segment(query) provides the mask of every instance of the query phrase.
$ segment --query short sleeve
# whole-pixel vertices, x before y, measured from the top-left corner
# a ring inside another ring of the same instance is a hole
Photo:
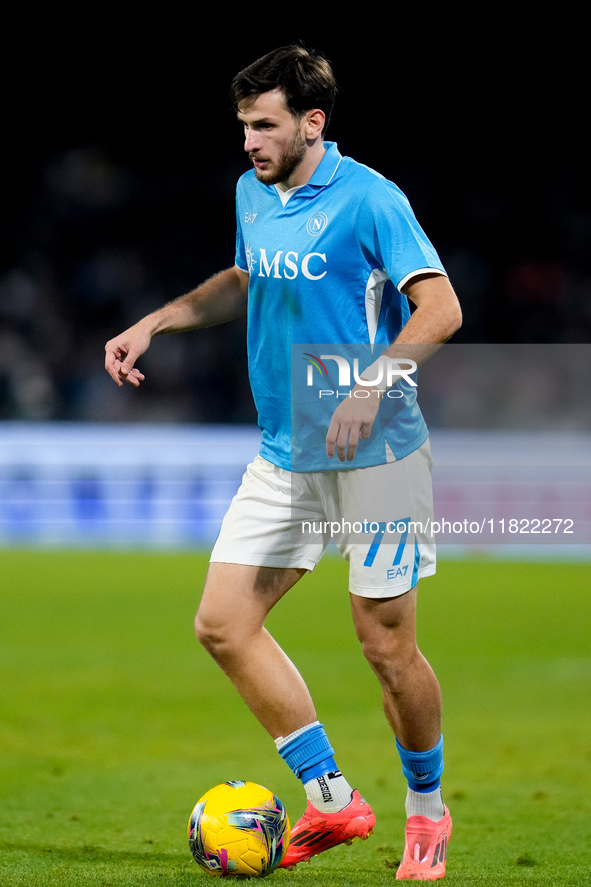
[[[384,269],[398,290],[412,277],[422,272],[446,273],[438,254],[418,222],[407,198],[397,186],[383,178],[378,178],[366,194],[359,208],[357,219],[358,237],[364,253],[376,266]]]

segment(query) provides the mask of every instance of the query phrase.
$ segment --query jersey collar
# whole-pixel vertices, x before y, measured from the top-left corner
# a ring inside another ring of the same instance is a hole
[[[332,142],[324,142],[325,152],[320,162],[316,168],[307,184],[300,186],[294,190],[293,194],[289,199],[304,197],[305,198],[311,198],[317,195],[320,190],[328,186],[334,177],[341,162],[342,157],[338,150],[336,143]]]
[[[282,201],[284,205],[292,199],[302,197],[311,198],[317,195],[320,190],[328,186],[334,177],[343,158],[340,153],[335,142],[324,142],[325,152],[320,162],[313,173],[309,181],[304,185],[292,189],[292,193],[288,199]],[[265,187],[274,189],[278,186],[272,185],[266,185]]]
[[[324,142],[325,152],[320,162],[309,181],[308,185],[316,188],[321,187],[326,187],[330,182],[334,176],[342,159],[335,142]]]

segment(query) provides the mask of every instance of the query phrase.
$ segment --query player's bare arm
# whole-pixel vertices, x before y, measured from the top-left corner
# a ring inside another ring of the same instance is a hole
[[[462,321],[462,314],[460,304],[448,278],[440,274],[426,274],[415,277],[403,288],[403,292],[416,307],[414,312],[393,344],[384,354],[392,358],[401,353],[400,345],[412,345],[416,350],[414,360],[419,364],[428,358],[460,328]]]
[[[409,282],[403,291],[416,307],[413,314],[395,341],[383,352],[383,356],[401,359],[405,358],[413,360],[418,366],[429,357],[457,331],[462,321],[461,309],[456,295],[447,277],[439,274],[418,276]],[[332,459],[336,455],[340,462],[353,460],[360,440],[369,438],[379,407],[380,393],[377,387],[356,385],[352,390],[352,396],[343,400],[333,415],[326,438],[327,456]],[[355,392],[362,389],[376,394],[372,397],[356,397]]]
[[[167,304],[106,343],[105,369],[120,388],[125,381],[137,387],[145,377],[135,366],[136,361],[148,350],[153,336],[218,325],[240,317],[246,312],[248,288],[248,274],[234,265],[214,276],[192,291]]]

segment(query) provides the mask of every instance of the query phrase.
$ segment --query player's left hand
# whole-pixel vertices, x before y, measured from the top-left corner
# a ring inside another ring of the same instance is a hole
[[[340,462],[353,461],[360,440],[369,438],[380,403],[380,397],[376,388],[357,385],[351,390],[351,396],[342,401],[333,414],[326,438],[326,450],[328,458],[334,458],[335,452]]]

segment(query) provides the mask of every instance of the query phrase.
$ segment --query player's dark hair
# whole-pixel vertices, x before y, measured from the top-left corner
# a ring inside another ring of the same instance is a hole
[[[315,50],[309,50],[300,45],[292,44],[274,50],[243,69],[235,76],[231,86],[231,97],[235,110],[242,103],[254,100],[260,94],[277,89],[282,89],[288,107],[293,116],[300,117],[308,111],[317,108],[323,111],[326,119],[324,127],[325,132],[330,119],[337,91],[337,86],[330,63],[321,53]]]

